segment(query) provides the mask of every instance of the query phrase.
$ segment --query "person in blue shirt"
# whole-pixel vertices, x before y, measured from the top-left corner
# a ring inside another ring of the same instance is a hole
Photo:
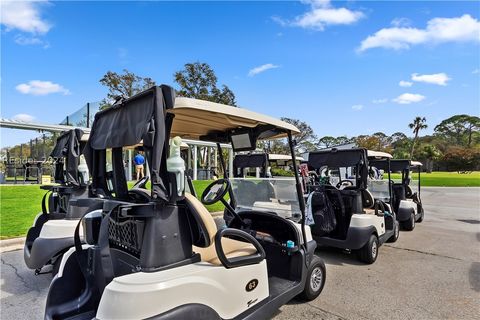
[[[135,155],[135,156],[133,160],[136,170],[136,179],[138,180],[144,177],[144,169],[145,159],[143,155],[139,152]]]

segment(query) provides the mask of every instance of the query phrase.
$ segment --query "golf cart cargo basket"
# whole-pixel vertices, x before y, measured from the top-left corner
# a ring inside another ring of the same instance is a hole
[[[126,251],[138,257],[140,253],[142,245],[144,225],[144,221],[132,218],[120,218],[114,219],[110,217],[108,229],[110,245],[117,247]]]

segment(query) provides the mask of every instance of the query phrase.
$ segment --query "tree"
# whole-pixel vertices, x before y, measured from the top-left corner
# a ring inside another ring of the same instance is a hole
[[[462,114],[463,115],[456,115],[444,120],[438,125],[434,129],[435,133],[442,136],[446,139],[455,144],[460,146],[461,145],[471,147],[474,137],[480,137],[480,119],[479,117]]]
[[[426,123],[426,118],[417,116],[413,121],[413,122],[409,124],[409,128],[414,130],[413,131],[414,135],[414,140],[413,138],[410,154],[410,158],[413,157],[414,150],[416,141],[417,141],[419,133],[420,130],[425,129],[428,127]]]
[[[375,136],[365,135],[361,135],[357,137],[356,137],[355,141],[358,147],[374,150],[378,147],[379,143],[379,138]]]
[[[442,153],[433,145],[429,144],[425,144],[420,148],[419,157],[420,159],[424,159],[425,161],[425,170],[430,173],[432,172],[433,168],[433,162],[441,158]]]
[[[183,70],[174,73],[174,81],[179,84],[180,88],[176,93],[180,96],[194,98],[220,103],[232,106],[236,106],[235,96],[232,90],[224,84],[221,89],[217,88],[217,78],[212,68],[206,63],[195,62],[185,64]]]
[[[315,149],[314,143],[317,138],[312,128],[306,122],[296,119],[294,119],[283,117],[282,116],[281,120],[293,125],[299,129],[300,133],[294,137],[296,141],[296,148],[303,148],[308,151],[312,151],[312,148]]]
[[[478,170],[480,166],[480,148],[469,148],[458,146],[452,146],[447,149],[444,156],[444,161],[446,162],[448,170],[455,170],[460,172],[464,172],[469,171]]]
[[[142,77],[138,76],[124,68],[123,74],[119,74],[115,72],[109,71],[99,80],[102,85],[106,86],[109,90],[107,98],[102,101],[101,109],[105,109],[105,108],[110,106],[112,102],[119,98],[128,98],[134,95],[152,87],[155,86],[155,82],[151,78],[147,77]]]
[[[337,138],[336,138],[332,136],[324,136],[318,140],[318,146],[322,148],[328,148],[332,146],[337,145]]]

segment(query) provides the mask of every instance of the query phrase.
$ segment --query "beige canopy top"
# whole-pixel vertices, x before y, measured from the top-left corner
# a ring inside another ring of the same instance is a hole
[[[298,134],[299,130],[294,126],[281,120],[244,109],[207,101],[189,98],[179,97],[175,99],[175,107],[167,111],[175,115],[171,132],[171,136],[179,136],[183,138],[198,140],[203,136],[216,131],[223,132],[241,128],[254,128],[261,125],[270,125],[279,131],[289,131],[293,134]],[[275,132],[264,139],[275,139],[285,137],[286,133]]]
[[[391,154],[384,152],[379,151],[367,150],[367,157],[370,158],[386,158],[390,159],[394,157]]]
[[[424,165],[420,162],[418,161],[417,161],[412,161],[410,162],[411,166],[420,167]]]

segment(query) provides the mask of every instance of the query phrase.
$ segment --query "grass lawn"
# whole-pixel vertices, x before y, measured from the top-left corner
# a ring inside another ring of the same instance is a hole
[[[457,187],[476,187],[480,186],[480,172],[479,171],[466,174],[461,174],[454,172],[443,172],[421,173],[421,186],[434,186]],[[401,174],[392,174],[392,179],[401,179]],[[413,177],[417,177],[417,173],[414,173]]]
[[[33,222],[34,217],[41,211],[41,200],[46,191],[39,188],[39,185],[14,185],[12,186],[0,186],[0,239],[12,238],[13,237],[24,236]],[[211,181],[194,181],[194,187],[199,197]],[[207,207],[210,212],[223,211],[224,208],[221,202]],[[131,182],[130,187],[134,184]]]
[[[36,214],[41,211],[41,199],[46,191],[40,189],[38,185],[16,185],[14,186],[0,186],[0,239],[24,236],[31,225]],[[468,174],[463,174],[443,172],[435,172],[430,174],[422,173],[421,178],[421,186],[480,186],[480,172],[475,172]],[[198,196],[200,197],[202,193],[211,181],[194,181],[194,185]],[[223,211],[224,208],[221,202],[207,207],[210,212]],[[392,175],[392,179],[398,179],[400,175]]]

